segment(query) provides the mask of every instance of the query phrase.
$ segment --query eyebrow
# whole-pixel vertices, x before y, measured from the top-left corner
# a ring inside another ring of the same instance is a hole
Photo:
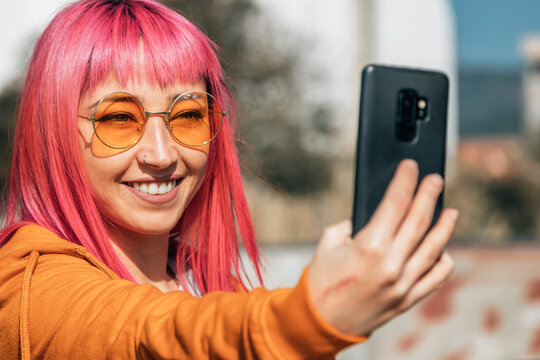
[[[191,91],[201,91],[199,90],[188,90],[169,96],[168,102],[172,104],[172,103],[175,99],[181,95]],[[93,109],[106,97],[115,93],[114,91],[113,93],[104,96],[99,99],[95,102],[91,104],[88,106],[88,110],[92,110]],[[141,97],[130,94],[132,96],[138,99],[139,99],[144,108],[144,104],[145,100],[144,97]],[[125,101],[131,98],[127,97],[120,97],[114,100],[119,101]]]
[[[184,92],[183,92],[175,94],[169,97],[169,103],[171,103],[171,105],[173,101],[178,97],[183,94],[187,92],[188,91]]]
[[[169,99],[171,103],[180,96],[187,93],[192,92],[200,92],[205,93],[205,91],[197,90],[190,90],[186,91],[183,92],[179,93],[178,93],[174,95]]]
[[[133,102],[132,100],[137,97],[134,97],[136,96],[129,94],[132,96],[120,96],[116,98],[114,98],[115,101],[119,101],[128,102],[128,101]],[[115,93],[110,93],[112,94],[106,95],[95,102],[88,106],[89,111],[90,110],[94,108],[103,100],[110,95],[114,94]]]
[[[168,102],[172,104],[173,101],[181,95],[191,92],[199,92],[206,93],[206,90],[188,89],[182,91],[169,96],[168,101]],[[145,100],[144,97],[135,96],[141,101],[144,107]]]

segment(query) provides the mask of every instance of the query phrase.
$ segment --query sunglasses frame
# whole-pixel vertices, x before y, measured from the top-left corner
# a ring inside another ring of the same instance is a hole
[[[92,121],[94,133],[99,140],[106,146],[113,149],[122,150],[128,149],[136,145],[140,140],[144,134],[148,117],[152,115],[165,115],[164,121],[165,120],[168,131],[175,142],[187,147],[200,147],[209,144],[219,133],[223,124],[224,118],[227,114],[223,109],[221,105],[213,95],[205,91],[197,90],[190,90],[176,96],[171,103],[168,111],[160,112],[146,111],[142,102],[138,97],[128,92],[122,91],[114,91],[102,97],[96,105],[92,116],[87,116],[77,115],[80,117]],[[145,114],[143,129],[140,136],[131,144],[123,147],[119,147],[111,146],[101,139],[96,129],[96,115],[99,107],[106,99],[115,94],[126,94],[134,98],[141,107]],[[201,93],[206,95],[218,106],[219,110],[217,113],[221,116],[221,121],[217,130],[212,138],[200,144],[195,145],[191,144],[187,144],[179,140],[172,132],[172,128],[170,125],[170,116],[176,102],[183,97],[192,93]]]

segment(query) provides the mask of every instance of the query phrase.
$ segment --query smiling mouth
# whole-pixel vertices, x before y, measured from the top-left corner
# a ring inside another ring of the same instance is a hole
[[[163,195],[168,193],[173,190],[176,185],[182,180],[180,179],[176,180],[172,180],[163,182],[133,182],[135,183],[130,182],[124,183],[140,192],[147,194],[154,195]]]

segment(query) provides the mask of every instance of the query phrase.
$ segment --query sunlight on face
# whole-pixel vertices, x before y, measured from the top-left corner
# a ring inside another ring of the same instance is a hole
[[[92,123],[85,118],[92,115],[97,102],[108,94],[119,91],[126,92],[136,96],[147,111],[156,112],[167,111],[176,95],[192,90],[205,91],[204,83],[188,84],[178,83],[162,89],[154,87],[144,81],[129,84],[124,89],[115,80],[108,80],[92,92],[82,97],[77,114],[81,115],[78,121],[81,157],[88,179],[104,217],[125,235],[159,235],[168,236],[169,231],[176,225],[186,207],[197,191],[204,177],[208,158],[207,149],[188,148],[174,141],[166,126],[164,115],[149,115],[142,137],[135,146],[110,156],[97,156],[92,145],[96,140]]]

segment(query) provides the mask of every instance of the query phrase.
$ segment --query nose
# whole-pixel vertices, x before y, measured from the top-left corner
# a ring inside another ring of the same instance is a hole
[[[147,120],[142,138],[140,140],[138,146],[137,161],[142,165],[150,166],[161,169],[167,168],[173,164],[178,160],[178,154],[175,148],[175,143],[169,132],[164,118],[160,115],[150,115]]]

